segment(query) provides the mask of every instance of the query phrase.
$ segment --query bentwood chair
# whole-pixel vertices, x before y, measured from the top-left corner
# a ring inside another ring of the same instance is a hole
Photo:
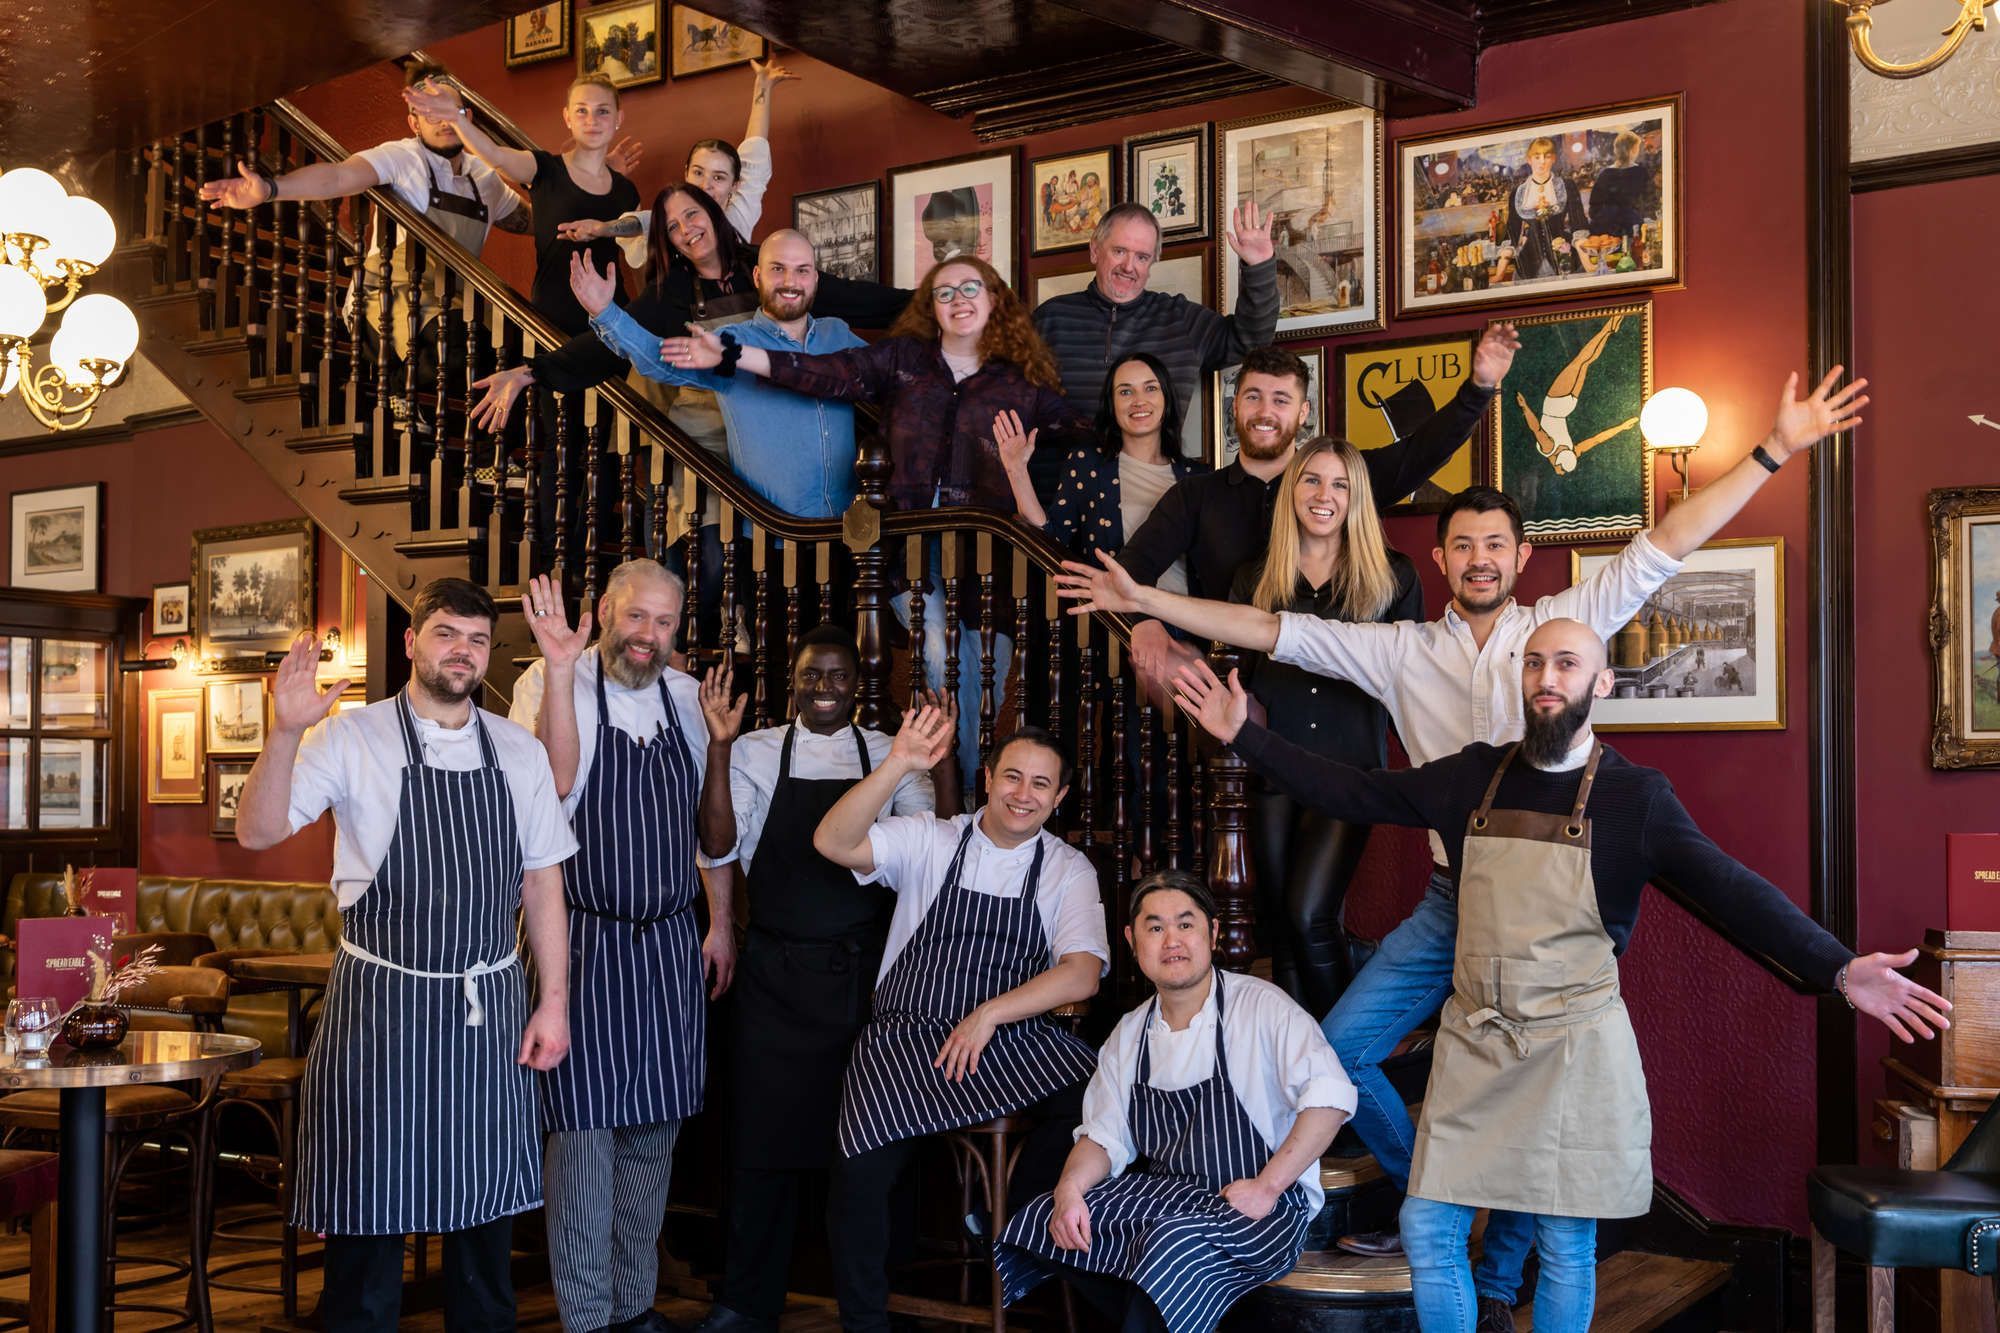
[[[1814,1333],[1835,1333],[1835,1263],[1837,1250],[1861,1258],[1868,1266],[1869,1333],[1893,1333],[1896,1268],[1958,1269],[1985,1278],[2000,1275],[2000,1099],[1976,1123],[1967,1138],[1940,1171],[1921,1171],[1842,1165],[1817,1167],[1808,1179],[1808,1203],[1812,1229],[1812,1294]]]
[[[28,1333],[54,1333],[54,1289],[56,1274],[56,1202],[59,1190],[59,1158],[53,1153],[19,1150],[0,1150],[0,1218],[29,1223],[30,1231],[28,1299],[0,1298],[0,1317],[24,1321]],[[15,1269],[0,1274],[2,1278],[18,1277],[25,1270]]]

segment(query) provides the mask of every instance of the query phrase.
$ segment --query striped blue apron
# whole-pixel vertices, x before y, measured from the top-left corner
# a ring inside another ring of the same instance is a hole
[[[1290,1271],[1301,1253],[1313,1211],[1304,1187],[1294,1181],[1262,1220],[1250,1220],[1221,1197],[1222,1186],[1261,1172],[1274,1152],[1232,1091],[1223,1041],[1223,977],[1216,973],[1215,1073],[1199,1084],[1168,1092],[1150,1087],[1150,1042],[1144,1034],[1128,1112],[1138,1160],[1128,1170],[1087,1192],[1092,1244],[1088,1251],[1060,1250],[1049,1233],[1054,1196],[1042,1194],[1008,1221],[994,1253],[1009,1304],[1067,1266],[1135,1282],[1156,1305],[1171,1333],[1206,1333],[1241,1295]],[[1145,1032],[1150,1032],[1158,997],[1147,1007]]]
[[[551,1131],[577,1131],[659,1123],[686,1118],[702,1108],[707,1007],[694,904],[698,887],[695,820],[700,786],[696,765],[664,678],[658,683],[666,720],[649,743],[636,740],[610,721],[601,659],[596,680],[598,715],[594,761],[571,819],[579,850],[564,868],[569,913],[571,1050],[567,1059],[540,1079],[545,1124]]]
[[[455,1232],[533,1208],[542,1201],[541,1152],[532,1071],[517,1063],[528,1001],[515,950],[524,867],[511,792],[477,708],[472,712],[484,763],[478,770],[449,771],[426,765],[406,693],[396,703],[406,751],[395,835],[367,891],[342,911],[342,946],[334,963],[302,1085],[298,1175],[291,1220],[302,1229],[344,1236]]]
[[[940,892],[915,933],[876,988],[874,1016],[856,1040],[844,1082],[838,1132],[842,1155],[854,1156],[896,1141],[980,1122],[1030,1106],[1058,1090],[1088,1078],[1095,1068],[1095,1051],[1042,1015],[999,1027],[980,1057],[977,1070],[954,1083],[932,1064],[954,1027],[979,1004],[1025,983],[1054,965],[1051,945],[1035,902],[1046,845],[1039,840],[1021,894],[1011,898],[973,891],[961,882],[967,847],[980,814],[968,819]]]

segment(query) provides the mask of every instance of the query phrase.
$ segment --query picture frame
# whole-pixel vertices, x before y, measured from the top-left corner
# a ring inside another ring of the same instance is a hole
[[[1342,434],[1363,451],[1384,447],[1408,435],[1453,399],[1470,374],[1472,353],[1480,337],[1475,330],[1456,333],[1413,336],[1339,347],[1335,358],[1339,411],[1332,416]],[[1389,516],[1435,515],[1454,492],[1486,482],[1490,474],[1489,423],[1483,417],[1465,444],[1413,494],[1382,507]]]
[[[111,724],[111,694],[110,678],[113,674],[109,643],[100,639],[68,639],[48,638],[40,641],[37,650],[40,720],[45,730],[108,729]]]
[[[59,591],[97,592],[102,590],[103,483],[19,491],[11,494],[9,583],[15,587]]]
[[[876,179],[793,196],[793,226],[813,243],[819,272],[858,281],[878,282],[881,275],[882,187]]]
[[[1215,225],[1221,229],[1241,202],[1254,197],[1261,212],[1275,215],[1271,225],[1276,243],[1280,306],[1276,337],[1281,340],[1384,328],[1383,131],[1381,116],[1370,108],[1330,105],[1217,123]],[[1218,262],[1216,310],[1234,311],[1242,266],[1233,262]]]
[[[264,677],[259,674],[210,679],[205,682],[204,717],[204,750],[210,756],[238,754],[254,755],[262,751],[268,731],[272,704]]]
[[[1235,385],[1241,369],[1240,364],[1212,373],[1208,390],[1212,406],[1207,440],[1207,462],[1219,471],[1235,459],[1238,451],[1233,415]],[[1325,431],[1324,348],[1294,349],[1311,373],[1307,396],[1309,405],[1306,420],[1295,437],[1300,442],[1308,440]]]
[[[1962,487],[1932,490],[1926,500],[1932,559],[1928,636],[1932,657],[1933,723],[1929,759],[1933,769],[2000,768],[2000,487]]]
[[[665,81],[667,71],[662,56],[662,0],[623,0],[610,4],[601,4],[577,14],[574,45],[578,78],[594,74],[605,74],[619,91]]]
[[[220,839],[234,839],[242,794],[254,761],[246,760],[211,758],[209,762],[210,774],[210,835]]]
[[[1495,305],[1570,299],[1681,285],[1683,272],[1683,95],[1675,94],[1399,139],[1396,144],[1396,315],[1404,317]],[[1548,144],[1550,185],[1535,191],[1535,149]]]
[[[717,71],[768,57],[768,43],[765,38],[726,21],[682,5],[671,5],[670,41],[672,78],[678,79]]]
[[[1649,301],[1512,318],[1522,342],[1489,410],[1493,484],[1520,503],[1527,540],[1540,544],[1601,540],[1632,535],[1651,525],[1654,511],[1653,464],[1637,428],[1640,411],[1653,386],[1652,305]]]
[[[155,584],[152,589],[151,618],[151,638],[191,635],[192,631],[190,584],[185,581],[175,583]]]
[[[505,67],[514,68],[569,57],[572,53],[573,20],[571,0],[556,0],[556,3],[542,4],[506,20],[504,43]]]
[[[104,827],[107,790],[102,786],[107,765],[106,743],[97,739],[43,739],[38,742],[36,776],[36,819],[39,829],[79,829]]]
[[[264,653],[287,651],[300,631],[316,627],[315,536],[311,519],[300,519],[197,530],[192,539],[190,604],[197,654],[203,659],[217,662],[222,670],[258,669],[264,665]]]
[[[1020,285],[1019,231],[1015,214],[1021,150],[1017,147],[980,152],[890,169],[887,176],[887,230],[890,240],[889,285],[913,289],[936,262],[960,253],[971,253],[987,260],[1015,289]]]
[[[1037,256],[1086,248],[1096,225],[1118,200],[1117,148],[1110,146],[1034,159],[1029,162],[1022,212],[1027,222],[1030,254]]]
[[[1782,730],[1786,727],[1785,606],[1785,543],[1781,537],[1715,540],[1691,554],[1678,572],[1650,596],[1631,622],[1609,638],[1609,660],[1617,681],[1612,696],[1595,700],[1589,721],[1598,732]],[[1623,543],[1572,547],[1570,569],[1572,587],[1607,565],[1625,549]]]
[[[206,800],[206,753],[203,747],[205,709],[203,688],[149,690],[146,696],[147,802],[154,804],[200,804]]]
[[[1119,199],[1144,204],[1152,211],[1160,228],[1162,246],[1212,239],[1214,224],[1212,185],[1214,172],[1212,126],[1205,123],[1128,137],[1124,141],[1124,187]]]

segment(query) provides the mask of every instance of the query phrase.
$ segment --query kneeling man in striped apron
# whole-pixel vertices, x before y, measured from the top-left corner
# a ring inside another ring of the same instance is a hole
[[[1723,852],[1698,829],[1662,773],[1630,763],[1597,740],[1587,724],[1592,704],[1615,685],[1602,639],[1578,621],[1557,618],[1540,625],[1522,648],[1523,738],[1505,746],[1478,743],[1416,769],[1364,771],[1312,755],[1247,722],[1247,700],[1234,675],[1225,689],[1203,664],[1179,674],[1177,699],[1200,723],[1286,792],[1335,818],[1434,829],[1460,884],[1453,992],[1444,1004],[1401,1222],[1419,1319],[1426,1333],[1471,1333],[1479,1316],[1466,1242],[1476,1209],[1506,1209],[1534,1217],[1541,1270],[1534,1299],[1535,1327],[1545,1333],[1586,1333],[1595,1298],[1596,1219],[1642,1216],[1652,1203],[1650,1106],[1639,1051],[1620,992],[1618,961],[1635,926],[1643,887],[1655,879],[1673,884],[1731,941],[1761,951],[1881,1022],[1905,1042],[1947,1025],[1948,1001],[1897,974],[1917,953],[1854,955],[1770,883]]]
[[[876,819],[905,774],[932,769],[954,745],[954,721],[937,707],[923,707],[904,723],[883,763],[832,806],[813,837],[816,850],[866,883],[885,883],[897,896],[869,1021],[855,1041],[843,1088],[829,1210],[836,1288],[843,1328],[850,1333],[880,1333],[888,1328],[889,1196],[923,1136],[1025,1110],[1040,1122],[1022,1147],[1013,1178],[1015,1197],[1029,1198],[1054,1183],[1080,1112],[1083,1085],[1095,1067],[1092,1049],[1045,1016],[1055,1008],[1092,997],[1110,961],[1095,869],[1083,855],[1043,828],[1066,794],[1071,761],[1047,732],[1027,726],[997,744],[984,763],[989,803],[972,814],[942,820],[929,813]]]
[[[446,1327],[456,1332],[512,1330],[516,1322],[510,1267],[512,1216],[540,1205],[543,1187],[533,1071],[555,1068],[568,1048],[567,949],[561,866],[577,847],[557,802],[547,757],[528,731],[472,705],[486,671],[498,609],[483,589],[463,579],[439,579],[419,591],[405,638],[413,678],[394,698],[330,717],[346,682],[317,689],[318,641],[295,644],[273,679],[273,725],[241,798],[236,837],[247,848],[270,847],[333,810],[336,836],[332,876],[343,932],[304,1075],[292,1223],[326,1235],[321,1327],[329,1333],[393,1330],[398,1325],[406,1234],[443,1235]],[[521,924],[540,972],[533,1012],[516,950]]]
[[[1127,1332],[1207,1333],[1241,1295],[1292,1270],[1303,1247],[1308,1225],[1323,1203],[1318,1161],[1356,1105],[1356,1093],[1315,1020],[1272,983],[1213,967],[1216,917],[1208,887],[1189,871],[1169,870],[1150,875],[1133,887],[1125,939],[1157,995],[1123,1018],[1103,1048],[1085,1096],[1083,1121],[1058,1186],[1009,1219],[995,1257],[1011,1304],[1051,1276],[1063,1276]]]
[[[684,602],[682,581],[653,560],[637,558],[615,568],[598,603],[603,635],[589,650],[590,611],[571,629],[557,588],[546,576],[533,579],[523,602],[542,657],[517,684],[513,712],[541,738],[580,848],[564,872],[570,931],[573,1047],[569,1060],[541,1080],[551,1275],[563,1328],[570,1333],[639,1333],[671,1327],[655,1311],[658,1240],[667,1202],[672,1152],[682,1120],[702,1108],[705,1075],[706,977],[717,996],[728,986],[735,960],[729,867],[697,871],[696,815],[707,753],[707,732],[695,679],[667,665]],[[695,909],[699,878],[707,887],[710,924],[703,940]]]

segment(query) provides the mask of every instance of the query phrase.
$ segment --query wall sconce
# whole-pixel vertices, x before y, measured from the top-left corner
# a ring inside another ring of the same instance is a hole
[[[1640,427],[1646,447],[1655,453],[1668,455],[1674,471],[1681,481],[1680,500],[1687,499],[1691,491],[1687,458],[1697,449],[1708,424],[1708,409],[1698,394],[1685,388],[1671,387],[1657,391],[1644,404],[1640,418]]]
[[[1945,39],[1942,46],[1928,56],[1906,63],[1886,62],[1875,53],[1871,40],[1872,17],[1869,10],[1880,0],[1832,0],[1848,9],[1846,24],[1855,55],[1864,68],[1884,78],[1907,79],[1922,75],[1938,67],[1954,55],[1972,31],[1986,29],[1985,8],[1994,4],[1996,0],[1960,0],[1960,13],[1954,22],[1941,32]]]
[[[187,667],[190,654],[190,648],[186,637],[175,638],[168,657],[143,657],[139,659],[121,661],[118,666],[123,673],[174,669],[178,670]],[[148,647],[160,640],[148,640]]]

